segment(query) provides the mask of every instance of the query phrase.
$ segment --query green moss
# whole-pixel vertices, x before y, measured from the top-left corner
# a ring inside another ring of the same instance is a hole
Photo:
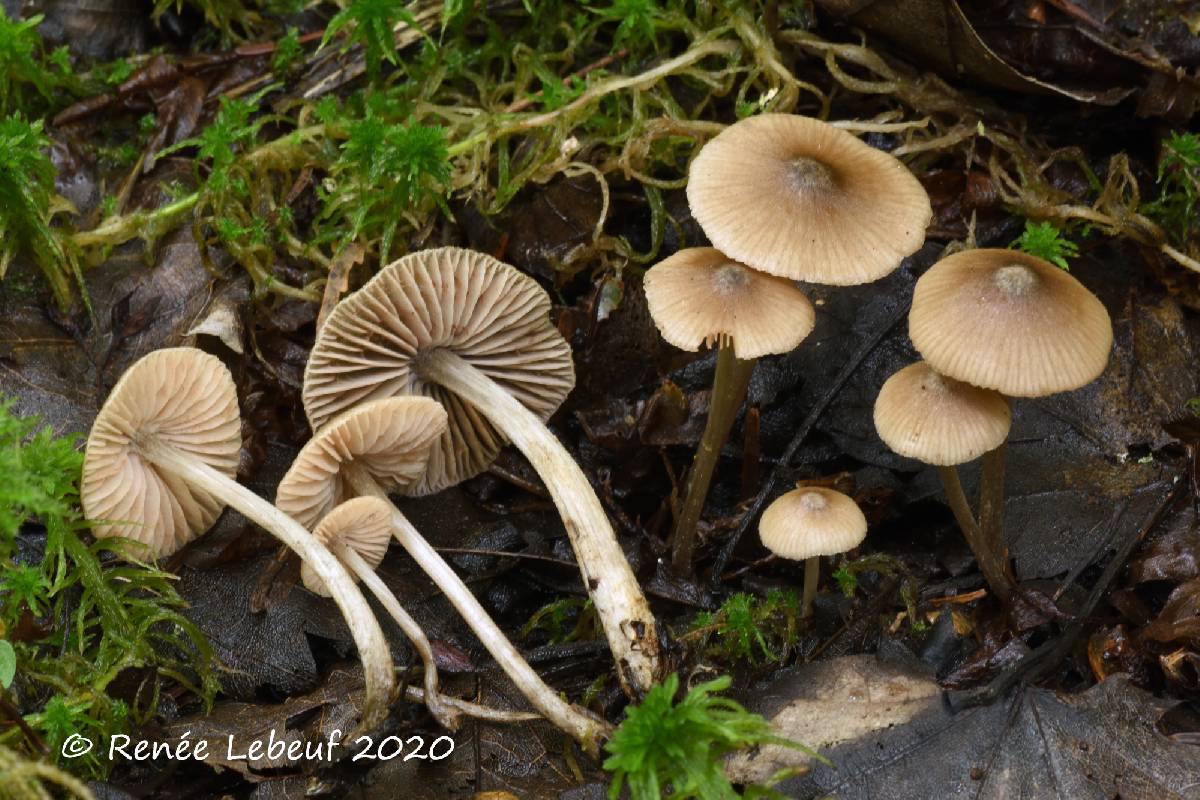
[[[629,709],[627,716],[605,747],[609,755],[602,766],[613,775],[608,797],[615,800],[626,786],[632,800],[688,799],[717,800],[744,797],[782,797],[764,787],[750,787],[743,796],[735,790],[725,773],[725,758],[728,754],[754,745],[775,744],[802,750],[823,761],[805,746],[779,736],[761,716],[747,712],[739,703],[718,695],[730,687],[731,678],[723,677],[695,686],[678,702],[679,678],[672,674],[659,686],[652,689],[640,705]]]
[[[1035,223],[1030,220],[1026,220],[1024,232],[1010,246],[1053,264],[1064,270],[1069,270],[1068,259],[1078,257],[1078,245],[1063,234],[1059,229],[1047,222]]]
[[[774,589],[761,598],[742,592],[729,597],[716,612],[702,612],[693,619],[688,637],[698,641],[709,657],[727,665],[781,660],[797,643],[800,614],[800,599],[794,591]]]
[[[55,75],[48,69],[44,60],[42,40],[36,29],[43,19],[43,15],[36,15],[25,20],[13,21],[0,7],[0,116],[19,110],[28,111],[31,97],[39,97],[45,101],[50,101],[58,82]]]
[[[326,28],[322,46],[331,41],[345,30],[342,52],[357,44],[363,45],[367,73],[371,82],[377,85],[380,81],[382,64],[398,65],[398,59],[393,28],[397,23],[404,22],[416,29],[421,30],[415,18],[402,0],[352,0],[353,1],[332,18]]]
[[[171,585],[172,576],[153,568],[129,563],[123,540],[105,539],[88,544],[88,526],[79,509],[78,484],[83,461],[74,437],[56,437],[36,420],[13,416],[10,402],[0,402],[0,521],[0,637],[6,643],[16,667],[11,689],[29,727],[47,742],[55,755],[64,738],[75,732],[99,741],[155,714],[159,690],[165,682],[180,684],[208,705],[217,691],[215,666],[208,643],[198,629],[179,612],[184,603]],[[63,762],[64,767],[86,777],[103,777],[111,767],[100,746],[84,757]],[[17,536],[30,525],[45,529],[45,546],[39,558],[17,557]],[[0,729],[0,746],[36,752],[38,744],[27,740],[19,727]],[[140,674],[140,684],[131,697],[117,697],[109,689],[120,674]]]
[[[155,0],[151,17],[157,23],[169,9],[179,13],[186,7],[190,7],[202,15],[206,23],[218,33],[222,42],[226,43],[236,39],[244,39],[258,30],[262,23],[262,18],[248,3],[241,0]]]
[[[1196,218],[1196,207],[1200,192],[1200,137],[1193,133],[1172,131],[1164,142],[1156,177],[1159,190],[1159,196],[1144,207],[1145,212],[1162,226],[1175,245],[1185,246],[1195,235],[1200,225]]]
[[[43,132],[41,121],[28,122],[17,115],[0,120],[0,279],[4,276],[12,260],[21,252],[31,256],[45,276],[60,306],[67,307],[72,299],[71,277],[75,277],[82,291],[82,275],[73,249],[52,224],[55,214],[69,207],[56,193],[54,184],[56,172],[47,154],[50,142]]]

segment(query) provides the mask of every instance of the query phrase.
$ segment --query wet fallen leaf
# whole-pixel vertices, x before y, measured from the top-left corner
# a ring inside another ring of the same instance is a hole
[[[334,669],[320,687],[308,693],[294,696],[277,705],[226,701],[219,703],[208,713],[185,717],[165,727],[158,741],[169,742],[176,748],[181,741],[190,741],[193,754],[198,742],[205,741],[208,755],[203,761],[208,766],[235,770],[251,781],[263,780],[262,772],[288,768],[310,770],[345,754],[344,749],[329,746],[331,742],[345,746],[352,743],[347,737],[354,728],[363,687],[361,671],[356,669]],[[261,742],[260,751],[250,750],[253,742]]]
[[[1083,102],[1114,106],[1134,91],[1129,85],[1106,88],[1093,88],[1046,81],[1021,72],[998,55],[980,35],[956,0],[818,0],[818,5],[831,13],[845,17],[854,24],[876,33],[894,42],[946,77],[966,78],[985,85],[1010,91],[1057,94]]]
[[[1163,531],[1147,543],[1130,562],[1128,568],[1129,581],[1136,584],[1151,581],[1166,581],[1181,582],[1200,577],[1200,533],[1194,508],[1190,506],[1173,516]]]
[[[820,745],[820,752],[834,762],[836,770],[814,764],[810,774],[775,787],[790,798],[836,797],[846,800],[886,797],[892,800],[978,798],[1189,798],[1200,797],[1197,749],[1159,734],[1155,724],[1170,705],[1131,685],[1125,676],[1115,676],[1079,695],[1063,695],[1035,688],[1020,688],[993,705],[953,712],[940,698],[938,686],[913,668],[876,662],[872,656],[861,656],[813,664],[789,673],[757,693],[750,707],[778,721],[781,734]],[[740,780],[763,779],[780,767],[805,761],[794,751],[768,747],[747,759],[733,762],[731,769]]]
[[[1146,638],[1161,642],[1187,642],[1200,646],[1200,578],[1180,585],[1173,590],[1159,616],[1144,629],[1143,634]]]

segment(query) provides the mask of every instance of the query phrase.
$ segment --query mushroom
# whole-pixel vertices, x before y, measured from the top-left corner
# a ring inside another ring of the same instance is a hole
[[[973,460],[1003,445],[1011,425],[1011,409],[1006,399],[998,392],[973,386],[939,374],[923,360],[902,368],[885,382],[875,402],[874,423],[881,439],[896,453],[936,467],[955,518],[992,590],[1005,602],[1011,595],[1011,584],[1002,552],[983,538],[960,482],[957,466]]]
[[[356,576],[363,582],[410,640],[416,649],[424,667],[424,700],[432,715],[443,726],[452,730],[458,727],[459,717],[458,712],[444,704],[439,691],[437,667],[431,644],[418,624],[401,605],[393,593],[374,571],[385,555],[391,536],[390,504],[377,498],[362,497],[346,501],[325,516],[313,531],[313,535],[324,545]],[[301,572],[303,585],[315,594],[329,596],[325,582],[305,564]]]
[[[807,297],[788,280],[758,272],[728,258],[720,250],[708,247],[683,249],[653,266],[645,275],[644,288],[652,318],[665,340],[683,350],[696,351],[702,346],[719,345],[707,424],[689,474],[684,502],[674,531],[672,564],[681,575],[691,572],[697,525],[721,449],[742,404],[753,368],[759,356],[790,352],[813,330],[815,312]]]
[[[420,481],[430,445],[445,433],[447,414],[435,401],[424,397],[399,397],[367,402],[344,412],[324,427],[304,446],[278,487],[276,504],[309,526],[353,501],[338,505],[347,497],[357,494],[387,508],[386,526],[380,548],[380,559],[388,537],[394,536],[439,587],[530,703],[553,723],[576,738],[587,751],[595,753],[606,726],[561,699],[530,666],[502,632],[460,578],[407,519],[387,498],[385,487],[404,491]],[[435,696],[436,685],[433,663],[426,658],[426,698]],[[429,648],[423,633],[415,625],[404,628],[420,650]]]
[[[932,213],[928,196],[917,180],[899,160],[820,120],[797,115],[760,114],[732,124],[706,144],[691,163],[686,193],[693,216],[715,247],[736,260],[755,269],[788,278],[829,285],[852,285],[874,281],[893,271],[902,259],[920,248]]]
[[[158,350],[140,359],[123,374],[97,416],[86,445],[81,494],[85,515],[97,523],[93,530],[97,537],[123,536],[141,543],[145,555],[158,558],[173,552],[209,528],[228,504],[288,545],[326,584],[345,618],[363,663],[366,695],[362,724],[369,727],[383,718],[395,680],[388,647],[375,617],[341,564],[298,523],[234,480],[241,444],[239,412],[235,386],[229,372],[217,358],[190,347]]]
[[[612,651],[622,687],[636,697],[653,686],[662,669],[655,619],[603,510],[585,475],[544,422],[575,384],[569,346],[549,322],[549,299],[535,281],[488,255],[459,248],[446,247],[412,253],[385,267],[362,288],[337,304],[317,338],[306,371],[303,393],[304,406],[315,431],[344,410],[366,400],[406,394],[425,394],[441,402],[449,414],[449,427],[435,448],[424,477],[411,491],[426,494],[482,471],[506,439],[513,441],[541,476],[563,520],[583,578]]]
[[[811,615],[819,577],[819,556],[848,552],[863,541],[867,530],[867,521],[856,503],[848,496],[832,489],[821,487],[801,487],[786,493],[775,500],[764,512],[759,523],[760,539],[766,548],[782,558],[805,561],[805,569],[801,617],[806,618]]]
[[[930,367],[943,375],[1013,397],[1039,397],[1080,388],[1098,377],[1106,367],[1113,340],[1111,320],[1100,300],[1067,272],[1031,255],[1004,249],[978,249],[959,252],[939,261],[917,281],[909,317],[909,337]],[[991,550],[1001,551],[1005,447],[1003,443],[983,456],[979,521],[984,541]]]

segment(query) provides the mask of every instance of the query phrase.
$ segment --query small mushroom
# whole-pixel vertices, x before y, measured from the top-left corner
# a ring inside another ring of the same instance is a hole
[[[416,649],[424,667],[424,700],[431,713],[440,724],[449,729],[458,728],[459,712],[444,703],[439,691],[437,667],[431,644],[418,624],[401,605],[393,593],[374,571],[383,559],[392,535],[391,504],[376,497],[360,497],[341,503],[325,516],[313,531],[313,535],[324,545],[356,576],[363,582],[408,637]],[[318,595],[329,596],[329,591],[320,576],[306,564],[302,567],[301,576],[306,588]]]
[[[380,559],[388,537],[394,536],[441,590],[521,692],[542,715],[575,738],[589,752],[596,753],[606,725],[561,699],[523,658],[456,573],[388,498],[385,487],[404,492],[420,481],[430,446],[443,434],[447,424],[446,412],[434,401],[424,397],[398,397],[364,403],[344,413],[320,430],[302,449],[278,487],[276,505],[309,526],[355,501],[342,501],[356,494],[387,509],[386,527],[377,546]],[[424,657],[430,646],[415,622],[410,627],[396,617]],[[436,672],[431,660],[426,659],[426,698],[436,697]],[[393,596],[394,609],[404,613]]]
[[[304,407],[315,430],[358,402],[398,395],[423,394],[438,400],[447,410],[450,425],[432,454],[426,475],[411,491],[426,494],[480,472],[508,439],[518,447],[541,476],[562,517],[587,588],[618,667],[618,677],[625,690],[636,697],[652,687],[662,672],[656,621],[603,510],[585,475],[544,422],[574,386],[574,373],[569,346],[549,322],[549,298],[531,278],[485,254],[451,247],[415,252],[385,267],[365,286],[338,304],[319,334],[310,357],[303,390]]]
[[[759,356],[790,352],[812,331],[815,319],[813,307],[805,295],[788,280],[759,272],[732,260],[715,248],[690,248],[679,251],[652,267],[645,275],[644,287],[651,316],[666,341],[684,350],[694,351],[717,342],[718,350],[710,408],[701,442],[688,477],[685,499],[674,531],[672,564],[681,575],[691,572],[697,526],[721,449],[743,401],[752,370]]]
[[[94,532],[99,537],[121,536],[140,542],[149,558],[168,555],[208,529],[228,504],[286,544],[329,586],[332,597],[344,615],[363,662],[366,687],[365,727],[382,720],[395,680],[389,651],[377,620],[341,564],[298,523],[234,480],[241,443],[239,412],[235,386],[229,373],[219,359],[189,347],[159,350],[140,359],[123,374],[97,416],[87,442],[80,499],[86,516],[97,523]]]
[[[943,375],[1013,397],[1039,397],[1080,388],[1098,377],[1106,368],[1113,341],[1111,321],[1102,303],[1073,276],[1041,259],[1012,250],[980,249],[959,252],[939,261],[917,281],[909,317],[909,337],[931,368]],[[979,525],[988,548],[1001,551],[1003,520],[1003,492],[1005,448],[1003,443],[983,456]]]
[[[793,279],[828,285],[853,285],[874,281],[893,271],[902,259],[920,248],[932,213],[928,196],[918,181],[899,160],[820,120],[797,115],[760,114],[732,124],[706,144],[690,165],[687,194],[692,214],[714,246],[735,260],[762,271]]]
[[[952,511],[989,585],[1003,601],[1011,596],[1011,584],[1002,552],[983,538],[960,482],[957,466],[974,460],[1002,445],[1007,437],[1011,424],[1011,409],[1004,395],[940,375],[925,362],[919,361],[898,371],[884,383],[874,405],[874,423],[881,439],[896,453],[936,467]]]
[[[865,517],[853,499],[842,493],[825,487],[801,487],[779,496],[764,512],[759,523],[760,539],[766,548],[782,558],[806,561],[801,615],[805,618],[811,615],[819,577],[819,557],[847,552],[860,544],[866,536],[867,524]]]

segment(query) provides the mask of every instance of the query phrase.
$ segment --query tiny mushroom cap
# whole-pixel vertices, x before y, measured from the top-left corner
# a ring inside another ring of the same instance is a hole
[[[424,472],[431,450],[447,428],[446,411],[435,401],[426,397],[412,396],[390,398],[368,402],[343,413],[324,427],[302,448],[277,488],[276,506],[309,530],[353,493],[341,473],[350,461],[360,465],[386,490],[399,490],[419,480]]]
[[[87,441],[80,498],[86,517],[99,523],[93,530],[97,537],[126,537],[145,545],[140,555],[154,559],[170,555],[207,530],[222,512],[225,504],[143,459],[137,445],[152,438],[204,463],[232,479],[236,475],[241,445],[240,417],[234,381],[219,359],[192,348],[173,348],[154,351],[130,367],[119,380],[98,415]]]
[[[877,280],[894,270],[903,258],[920,248],[932,213],[929,198],[918,180],[895,158],[862,142],[856,136],[818,120],[797,115],[763,114],[741,120],[725,129],[703,147],[690,166],[687,194],[692,213],[714,246],[734,259],[762,271],[792,279],[831,285],[853,285]]]
[[[568,344],[549,321],[550,300],[536,281],[486,254],[459,248],[445,247],[408,254],[386,267],[358,291],[341,301],[330,315],[311,353],[304,381],[303,402],[313,428],[317,430],[338,414],[364,401],[407,394],[424,394],[440,402],[448,412],[448,427],[431,454],[427,471],[405,491],[413,495],[429,494],[478,474],[492,461],[506,441],[478,409],[439,385],[421,380],[414,366],[424,353],[445,347],[493,380],[544,421],[554,412],[574,386],[574,368]]]
[[[802,487],[789,492],[776,499],[764,512],[759,524],[760,539],[767,549],[783,558],[801,560],[823,555],[832,555],[848,551],[862,542],[866,535],[867,522],[863,513],[850,497],[838,491],[821,487]]]
[[[738,359],[749,359],[792,351],[811,331],[815,321],[814,310],[807,297],[788,280],[754,270],[729,258],[713,247],[682,249],[654,266],[645,274],[644,285],[650,313],[665,340],[681,349],[692,351],[728,336]]]
[[[354,550],[373,570],[383,560],[392,536],[392,506],[386,501],[377,497],[359,497],[344,502],[329,512],[312,533],[324,545],[337,553],[337,542]],[[302,564],[301,579],[307,589],[321,596],[330,596],[324,581],[306,564]]]
[[[1007,437],[1011,424],[1011,409],[1005,397],[998,392],[977,387],[940,375],[925,362],[920,361],[905,367],[893,375],[884,384],[874,405],[874,423],[881,439],[896,453],[931,465],[950,466],[966,463],[1001,445]]]
[[[1016,397],[1037,397],[1080,388],[1098,377],[1106,368],[1113,340],[1111,320],[1100,300],[1067,272],[1036,257],[1013,250],[979,249],[959,252],[939,261],[917,281],[909,317],[909,333],[914,345],[934,370],[956,379]]]

